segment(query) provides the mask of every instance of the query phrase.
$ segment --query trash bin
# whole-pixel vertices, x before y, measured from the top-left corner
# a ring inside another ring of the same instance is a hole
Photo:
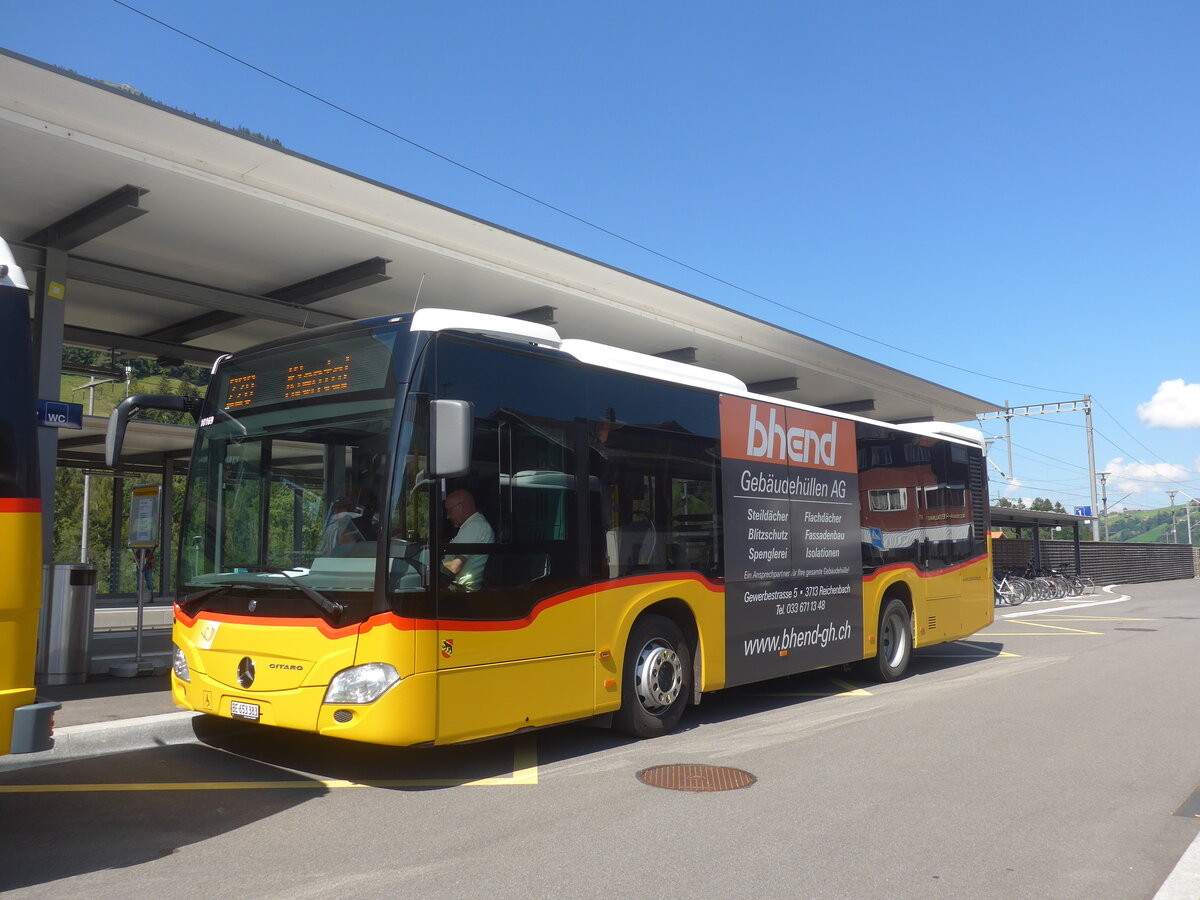
[[[38,644],[35,667],[35,683],[41,685],[56,685],[86,682],[90,668],[90,655],[96,592],[96,566],[82,563],[47,564],[44,568],[44,592],[39,624]]]

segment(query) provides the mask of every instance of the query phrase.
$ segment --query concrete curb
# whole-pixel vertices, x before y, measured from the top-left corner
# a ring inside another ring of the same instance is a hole
[[[55,745],[51,750],[35,753],[0,756],[0,771],[9,771],[111,754],[147,749],[162,746],[195,742],[197,738],[192,722],[203,714],[182,711],[180,712],[72,726],[56,729],[54,735]]]

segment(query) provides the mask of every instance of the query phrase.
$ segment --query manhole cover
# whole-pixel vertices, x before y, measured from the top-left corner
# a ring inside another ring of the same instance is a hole
[[[1129,627],[1118,627],[1113,630],[1133,632],[1155,632],[1158,630],[1151,628]]]
[[[693,764],[673,764],[647,768],[637,773],[637,779],[650,786],[674,790],[693,792],[708,792],[733,790],[750,786],[756,782],[756,777],[745,771],[733,768]]]

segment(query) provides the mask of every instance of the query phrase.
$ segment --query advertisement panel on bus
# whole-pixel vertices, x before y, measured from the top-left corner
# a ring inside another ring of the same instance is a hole
[[[742,684],[860,658],[863,641],[861,561],[855,422],[826,415],[722,394],[720,401],[723,500],[725,513],[726,633],[727,685]]]

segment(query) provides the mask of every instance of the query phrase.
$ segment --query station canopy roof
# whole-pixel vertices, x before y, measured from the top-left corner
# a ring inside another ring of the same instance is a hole
[[[0,51],[0,230],[28,271],[44,267],[46,246],[66,252],[65,341],[69,344],[208,365],[219,355],[331,322],[410,311],[420,290],[420,306],[465,309],[552,323],[563,337],[582,338],[729,372],[762,393],[888,421],[967,421],[998,406],[404,192],[154,103],[127,89],[94,81],[6,51]],[[72,445],[79,455],[96,446],[91,423]]]
[[[1092,523],[1092,518],[1062,512],[1046,511],[992,506],[989,510],[990,523],[994,527],[1019,527],[1024,528],[1065,526],[1074,527]]]

